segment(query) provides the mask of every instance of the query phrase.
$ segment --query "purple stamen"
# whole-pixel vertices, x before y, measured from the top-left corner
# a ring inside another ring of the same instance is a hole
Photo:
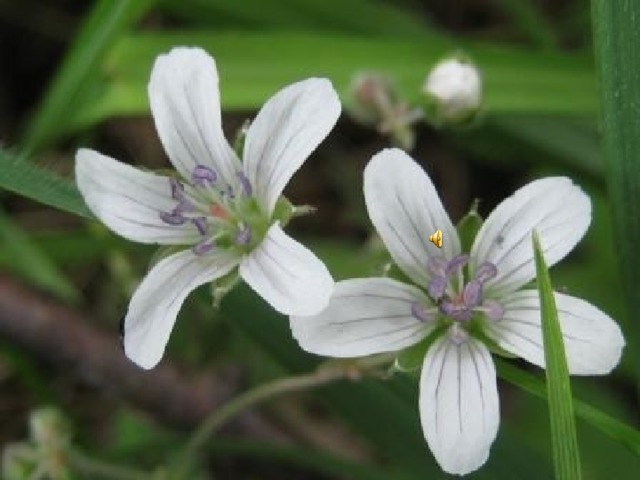
[[[248,197],[252,195],[252,186],[245,174],[242,172],[237,172],[237,177],[239,181],[243,194]]]
[[[445,315],[455,320],[460,321],[466,321],[472,318],[473,312],[466,307],[466,305],[460,305],[453,302],[449,300],[444,300],[440,305],[440,311]]]
[[[435,300],[442,298],[446,290],[447,284],[447,278],[443,276],[433,276],[429,282],[427,289],[430,297]]]
[[[433,276],[440,276],[445,277],[445,270],[448,263],[447,260],[441,257],[432,257],[428,259],[427,265],[427,269],[429,273]]]
[[[199,243],[192,247],[192,250],[194,254],[200,256],[205,254],[209,252],[213,249],[214,243],[210,240],[206,240]]]
[[[175,208],[173,213],[179,213],[179,214],[196,211],[194,206],[188,199],[183,197]]]
[[[162,221],[170,225],[176,226],[184,224],[186,220],[184,216],[178,211],[171,212],[159,212],[159,216]]]
[[[236,245],[243,246],[248,244],[251,240],[252,236],[252,232],[251,228],[247,225],[245,225],[237,231],[234,240]]]
[[[423,305],[418,302],[413,302],[411,306],[411,310],[412,316],[419,320],[420,322],[427,323],[433,321],[434,317],[433,312],[426,310]]]
[[[481,303],[482,299],[482,283],[477,280],[472,280],[465,286],[463,292],[462,297],[463,301],[467,308],[472,308],[477,306]]]
[[[172,198],[176,200],[180,200],[180,201],[184,199],[184,185],[175,178],[171,177],[169,180]]]
[[[494,300],[488,299],[483,303],[484,311],[485,309],[485,314],[489,319],[493,321],[497,321],[501,320],[504,316],[504,308],[501,304]]]
[[[192,220],[193,225],[194,224],[198,230],[199,234],[203,236],[207,234],[207,229],[208,225],[205,217],[199,217]]]
[[[475,280],[480,281],[478,282],[484,283],[496,277],[498,272],[497,267],[493,264],[489,262],[483,262],[477,269],[475,275]]]
[[[212,185],[217,179],[216,173],[210,168],[204,165],[197,165],[192,172],[192,181],[196,186],[205,187]]]
[[[468,263],[469,259],[469,255],[465,254],[460,254],[462,255],[458,255],[449,261],[445,268],[445,273],[447,277],[453,274],[457,273]]]

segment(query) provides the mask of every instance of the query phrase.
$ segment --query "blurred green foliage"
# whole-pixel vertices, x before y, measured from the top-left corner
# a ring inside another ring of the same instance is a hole
[[[226,112],[255,110],[282,85],[312,75],[331,77],[346,104],[351,77],[362,70],[379,70],[394,79],[408,102],[418,102],[421,84],[430,66],[443,56],[462,49],[482,68],[486,92],[482,122],[475,130],[438,133],[435,143],[479,169],[503,172],[523,183],[526,177],[553,174],[571,175],[590,194],[595,208],[592,226],[577,252],[550,272],[555,285],[598,306],[621,322],[628,338],[636,332],[628,328],[620,275],[616,267],[617,243],[613,237],[596,116],[599,103],[592,55],[588,43],[564,48],[569,32],[588,39],[588,4],[567,1],[565,16],[553,19],[533,0],[496,0],[491,3],[510,19],[508,25],[526,44],[446,29],[440,16],[431,13],[432,2],[365,0],[219,0],[97,1],[84,20],[24,132],[22,144],[15,150],[0,149],[0,188],[81,217],[91,217],[73,183],[34,162],[49,151],[66,148],[68,171],[78,139],[89,140],[104,122],[124,115],[149,115],[146,87],[154,57],[176,45],[200,45],[215,56],[220,71],[223,108]],[[373,452],[373,462],[348,460],[337,454],[311,452],[305,447],[281,447],[227,438],[210,443],[212,458],[261,459],[298,467],[332,478],[379,479],[445,478],[428,451],[418,421],[416,379],[409,374],[384,381],[344,382],[323,388],[308,396],[314,407],[342,424]],[[77,301],[91,274],[75,275],[78,270],[100,271],[96,315],[112,319],[111,329],[126,305],[131,272],[141,278],[153,253],[121,240],[99,228],[32,229],[4,213],[0,217],[0,265],[67,302]],[[243,285],[224,299],[222,310],[212,313],[208,292],[201,291],[187,302],[170,343],[171,356],[194,368],[242,362],[255,382],[312,369],[319,360],[301,351],[292,339],[286,322]],[[638,409],[626,391],[635,374],[627,352],[613,380],[593,379],[573,383],[577,398],[590,400],[575,403],[584,478],[634,479],[640,466],[638,432],[631,427]],[[488,464],[470,478],[553,478],[546,403],[533,398],[544,394],[544,383],[538,372],[525,371],[501,361],[501,377],[521,388],[501,385],[502,425]],[[78,442],[105,460],[152,466],[173,456],[184,439],[122,406],[114,413],[109,442],[96,441],[89,426],[78,425]],[[312,237],[308,241],[338,279],[371,275],[380,259],[352,239]],[[58,400],[39,364],[11,346],[1,346],[0,355],[36,400]],[[353,178],[358,166],[348,163],[353,151],[337,151],[335,178]],[[348,194],[351,217],[369,228],[357,183]],[[614,194],[619,223],[635,212],[627,197]],[[116,265],[124,258],[128,262],[124,272]],[[637,263],[640,255],[626,252]]]

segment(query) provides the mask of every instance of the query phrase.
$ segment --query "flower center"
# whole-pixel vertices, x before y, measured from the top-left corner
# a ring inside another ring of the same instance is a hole
[[[267,224],[252,195],[252,186],[243,172],[237,172],[235,185],[230,185],[223,181],[214,170],[207,166],[199,165],[192,170],[190,182],[186,184],[175,178],[169,178],[169,186],[172,197],[177,203],[172,211],[158,214],[162,221],[170,225],[182,225],[189,222],[196,228],[201,237],[199,241],[192,249],[196,255],[206,254],[216,246],[231,247],[247,250],[259,240],[266,230],[262,224]]]
[[[502,305],[493,299],[485,298],[483,290],[486,282],[496,277],[498,272],[496,266],[488,261],[479,265],[475,272],[474,277],[465,281],[463,271],[469,260],[469,256],[464,253],[449,260],[442,257],[433,257],[428,260],[427,268],[431,276],[427,289],[427,293],[435,303],[435,307],[426,307],[418,303],[412,304],[412,315],[422,321],[433,321],[439,315],[452,323],[451,335],[452,340],[465,338],[465,328],[476,313],[481,313],[488,319],[496,321],[503,317],[504,309]]]

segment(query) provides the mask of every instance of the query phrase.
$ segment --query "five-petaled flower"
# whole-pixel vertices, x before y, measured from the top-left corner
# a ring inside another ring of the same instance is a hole
[[[132,297],[124,324],[124,349],[129,358],[142,367],[153,368],[161,358],[181,305],[192,289],[238,270],[240,277],[276,309],[284,314],[307,315],[316,313],[326,307],[335,283],[324,265],[314,254],[284,233],[281,224],[286,220],[278,207],[285,184],[333,127],[342,110],[337,94],[328,80],[313,78],[287,86],[267,101],[247,131],[241,162],[222,132],[217,70],[214,60],[200,48],[175,48],[169,53],[158,57],[153,67],[148,90],[155,125],[166,152],[179,175],[165,176],[139,170],[93,151],[81,149],[76,156],[76,176],[79,189],[92,212],[113,231],[128,239],[144,243],[186,246],[183,250],[162,259],[149,272]]]
[[[294,336],[305,350],[326,356],[354,357],[401,350],[424,341],[432,340],[422,364],[420,379],[419,411],[426,440],[438,463],[448,473],[465,474],[479,468],[487,458],[499,426],[499,405],[494,364],[484,339],[489,339],[502,349],[544,368],[544,361],[538,291],[524,286],[535,277],[531,236],[534,229],[538,232],[548,265],[555,264],[571,251],[587,230],[591,217],[591,204],[585,193],[568,179],[556,177],[537,180],[521,188],[499,205],[482,225],[469,252],[463,252],[457,231],[448,217],[429,178],[413,160],[401,151],[391,148],[374,156],[364,171],[364,192],[369,215],[396,264],[415,285],[410,285],[391,278],[354,279],[338,282],[328,307],[318,315],[291,317],[291,327]],[[619,327],[612,319],[589,303],[571,296],[555,293],[570,374],[607,374],[619,361],[624,343]],[[426,239],[436,229],[442,229],[444,242],[440,250]]]

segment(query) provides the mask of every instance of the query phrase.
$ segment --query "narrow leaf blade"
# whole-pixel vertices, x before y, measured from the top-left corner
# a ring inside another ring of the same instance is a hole
[[[640,2],[633,0],[610,1],[606,0],[592,0],[592,19],[597,71],[600,81],[600,94],[602,102],[602,128],[605,163],[605,174],[613,221],[613,231],[609,240],[615,240],[627,303],[628,313],[637,312],[640,308],[640,256],[636,253],[640,241],[640,217],[634,210],[640,202],[640,166],[637,159],[640,154],[640,114],[640,49],[636,48],[640,40]],[[630,352],[635,352],[636,386],[640,395],[640,322],[636,321],[632,332],[626,332]]]
[[[573,404],[575,409],[576,416],[635,453],[640,456],[640,432],[583,401],[574,398]],[[541,399],[547,399],[547,386],[541,379],[503,360],[494,358],[500,378]]]
[[[551,431],[555,472],[557,480],[576,480],[581,478],[580,462],[568,369],[562,336],[550,278],[537,233],[533,232],[533,245],[535,260],[538,292],[540,297],[540,308],[542,319],[542,330],[545,358],[547,385],[547,395],[550,409]]]
[[[102,64],[104,56],[113,42],[145,11],[151,2],[150,0],[102,0],[97,2],[83,24],[62,65],[58,70],[31,122],[23,143],[23,149],[31,154],[52,141],[64,128],[66,118],[70,118],[72,113],[71,108],[76,104],[75,100],[87,86],[88,80],[92,77],[99,78],[98,72]]]
[[[81,196],[74,183],[30,162],[15,154],[4,150],[0,150],[0,188],[8,190],[36,201],[87,218],[92,218],[91,214],[84,203]]]

